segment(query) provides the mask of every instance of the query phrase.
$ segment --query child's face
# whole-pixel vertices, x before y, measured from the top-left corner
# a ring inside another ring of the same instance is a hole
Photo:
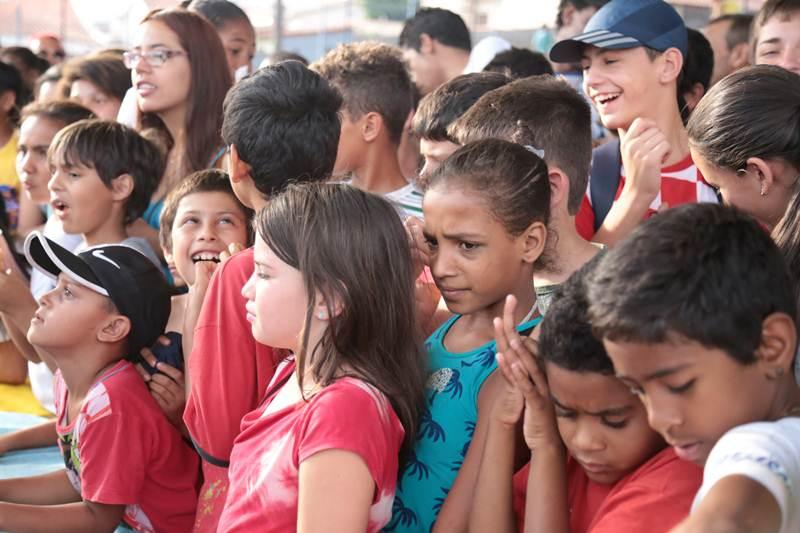
[[[554,405],[560,434],[569,452],[581,465],[589,478],[598,483],[613,484],[637,468],[664,447],[663,439],[649,427],[645,410],[641,402],[630,392],[629,388],[615,377],[591,372],[578,372],[565,369],[551,363],[546,363],[545,368],[551,395]]]
[[[48,182],[51,176],[47,156],[47,150],[53,138],[63,125],[45,118],[37,116],[31,116],[22,123],[19,133],[19,139],[16,158],[16,170],[25,191],[29,198],[37,204],[48,204],[50,197],[50,193],[48,189]]]
[[[301,342],[301,334],[305,321],[308,301],[301,272],[281,261],[260,236],[257,236],[254,249],[254,273],[243,288],[242,293],[247,300],[246,306],[247,318],[251,325],[252,334],[257,341],[268,346],[287,349],[298,352]]]
[[[447,81],[438,57],[431,53],[431,45],[423,43],[419,52],[412,48],[403,48],[402,53],[404,61],[408,64],[411,77],[413,82],[419,90],[422,96],[428,94]]]
[[[749,214],[771,228],[781,220],[791,197],[790,187],[794,184],[786,184],[779,180],[772,182],[773,189],[769,194],[761,195],[762,184],[752,171],[739,174],[729,170],[720,168],[707,162],[698,151],[690,147],[693,160],[707,183],[718,190],[726,204],[734,206]],[[775,169],[780,165],[774,164]]]
[[[70,90],[70,98],[78,103],[91,110],[99,119],[115,121],[117,117],[122,101],[105,93],[94,84],[87,80],[77,80],[72,83]]]
[[[359,165],[359,155],[363,149],[363,138],[361,133],[362,121],[357,119],[355,122],[349,113],[344,108],[341,112],[341,127],[336,159],[334,165],[333,174],[336,175],[345,173],[355,171]]]
[[[652,116],[654,102],[653,91],[659,91],[661,87],[658,78],[658,60],[651,60],[643,47],[619,50],[607,50],[587,45],[582,62],[584,77],[583,83],[585,91],[598,111],[604,126],[609,129],[627,129],[636,118]]]
[[[764,371],[758,364],[742,365],[724,351],[705,347],[694,341],[682,341],[648,344],[603,340],[604,345],[621,380],[640,396],[647,410],[650,426],[661,434],[681,458],[703,466],[711,450],[719,438],[729,430],[742,424],[765,419],[772,399],[767,389]]]
[[[524,235],[517,238],[510,236],[505,227],[490,213],[485,200],[474,193],[444,186],[430,189],[425,194],[423,204],[424,218],[424,234],[431,251],[431,269],[435,283],[441,292],[449,310],[454,313],[469,314],[496,304],[501,301],[509,294],[517,294],[523,286],[531,286],[532,265],[524,260]]]
[[[195,263],[202,261],[212,261],[218,264],[220,252],[227,250],[231,243],[247,244],[247,221],[236,199],[230,193],[214,191],[189,194],[180,200],[171,232],[172,252],[167,259],[172,259],[179,275],[189,285],[193,285],[195,276]]]
[[[424,165],[420,173],[421,176],[428,175],[435,171],[441,164],[445,160],[461,146],[449,141],[437,141],[421,138],[420,141],[420,153],[424,158]]]
[[[32,318],[27,335],[28,341],[34,346],[57,353],[59,349],[77,347],[96,337],[97,330],[106,323],[111,313],[108,298],[73,281],[62,273],[58,278],[58,285],[40,298],[39,307]]]
[[[778,14],[769,19],[761,28],[755,50],[755,63],[779,66],[796,73],[800,74],[800,11],[795,11],[788,16]]]
[[[82,165],[68,166],[60,162],[54,166],[52,177],[48,183],[48,188],[50,192],[50,202],[55,214],[62,223],[65,232],[71,234],[90,234],[97,229],[108,223],[111,218],[114,200],[112,191],[103,182],[95,170]]]
[[[182,49],[178,35],[161,21],[149,21],[140,25],[134,51],[144,53],[155,51],[164,51],[181,52],[168,59],[160,66],[152,66],[143,57],[132,70],[132,82],[137,94],[137,102],[141,112],[166,113],[186,105],[190,87],[191,69],[187,52]]]
[[[253,27],[244,20],[233,20],[224,25],[222,28],[218,29],[218,34],[225,50],[227,61],[233,77],[236,71],[242,67],[247,67],[248,75],[252,69],[252,60],[255,53],[255,33]]]

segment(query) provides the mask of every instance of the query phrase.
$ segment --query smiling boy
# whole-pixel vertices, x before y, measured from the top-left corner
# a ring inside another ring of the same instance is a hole
[[[717,202],[713,189],[705,183],[691,160],[686,133],[678,104],[678,83],[688,50],[687,30],[679,14],[663,0],[611,0],[591,18],[582,34],[556,43],[549,55],[554,62],[583,63],[584,90],[598,110],[604,126],[619,133],[620,142],[612,141],[594,151],[593,168],[587,193],[576,219],[578,230],[584,238],[612,245],[629,233],[644,218],[663,208],[691,202]]]
[[[792,371],[797,341],[795,325],[796,307],[788,271],[777,247],[756,221],[731,208],[709,205],[695,205],[678,207],[650,220],[602,258],[589,282],[590,319],[596,333],[600,335],[618,376],[643,400],[652,427],[659,432],[681,458],[704,466],[704,483],[695,499],[693,514],[679,531],[749,531],[790,533],[800,530],[800,392]]]

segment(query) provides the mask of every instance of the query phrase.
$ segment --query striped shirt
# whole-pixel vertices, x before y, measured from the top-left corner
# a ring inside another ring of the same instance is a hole
[[[414,184],[411,183],[399,189],[383,195],[386,199],[398,208],[403,218],[410,216],[414,216],[420,219],[424,219],[422,208],[423,193]]]

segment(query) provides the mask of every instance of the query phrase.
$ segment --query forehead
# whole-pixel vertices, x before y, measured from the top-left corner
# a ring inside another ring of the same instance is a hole
[[[255,32],[252,25],[245,21],[238,18],[227,23],[217,31],[220,37],[231,41],[239,41],[249,43],[253,43],[255,40]]]
[[[490,214],[486,200],[475,192],[460,190],[443,183],[427,190],[423,199],[423,209],[425,217],[425,231],[432,234],[451,234],[474,233],[484,234],[499,230],[505,233],[504,227]]]
[[[457,150],[460,146],[449,141],[436,141],[423,138],[420,138],[420,151],[422,155],[438,157],[448,156]]]
[[[242,211],[238,203],[235,199],[232,192],[230,193],[222,191],[201,191],[199,192],[191,192],[183,197],[178,204],[177,212],[195,211],[202,213],[212,213],[220,211]]]
[[[792,12],[785,12],[777,13],[765,22],[760,29],[758,38],[759,43],[768,40],[787,40],[794,37],[800,36],[800,10],[796,10]]]
[[[33,140],[45,144],[49,144],[55,134],[61,129],[62,125],[45,117],[35,115],[27,118],[23,121],[20,127],[20,142],[23,143]]]
[[[582,411],[596,413],[611,409],[617,409],[635,404],[638,400],[631,394],[629,388],[613,375],[606,375],[594,372],[580,372],[568,370],[552,363],[545,363],[545,369],[550,390],[555,399],[565,407]]]
[[[150,20],[139,25],[134,42],[136,47],[140,47],[144,48],[162,46],[168,48],[180,48],[180,40],[177,34],[168,27],[164,22],[157,20]]]

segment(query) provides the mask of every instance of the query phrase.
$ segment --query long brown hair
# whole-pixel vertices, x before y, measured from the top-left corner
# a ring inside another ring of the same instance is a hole
[[[297,371],[301,386],[306,367],[310,367],[316,382],[325,387],[342,376],[341,368],[345,365],[352,369],[349,375],[365,380],[386,395],[406,431],[401,457],[411,450],[423,408],[426,361],[415,315],[414,280],[411,257],[406,235],[397,212],[386,200],[344,184],[309,183],[292,186],[275,198],[257,215],[256,226],[259,235],[281,260],[301,272],[307,295],[322,294],[329,308],[330,324],[317,345],[309,346],[309,330],[304,326],[302,346],[297,355]],[[310,298],[305,324],[312,320],[314,299]],[[338,303],[341,307],[337,315],[332,307]]]
[[[188,105],[185,122],[186,140],[185,152],[181,156],[182,172],[190,172],[208,168],[212,158],[223,145],[221,137],[222,105],[226,94],[232,83],[223,46],[214,27],[200,15],[183,9],[152,10],[141,22],[160,21],[169,27],[178,37],[182,48],[187,51],[191,74],[189,91],[187,99]],[[172,149],[174,141],[161,120],[155,113],[139,113],[137,119],[138,130],[155,129],[166,142],[168,149]]]

